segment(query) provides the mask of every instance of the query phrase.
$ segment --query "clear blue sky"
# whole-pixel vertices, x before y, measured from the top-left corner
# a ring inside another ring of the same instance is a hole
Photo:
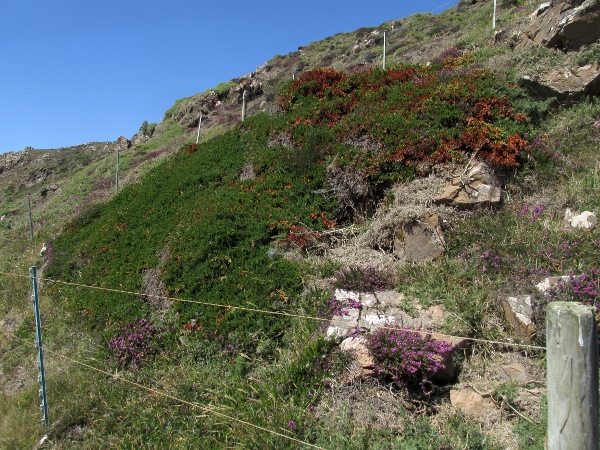
[[[418,12],[439,13],[456,4],[458,0],[423,0],[419,1],[361,0],[241,1],[161,0],[3,0],[0,14],[0,153],[21,150],[28,145],[38,149],[56,148],[94,141],[115,141],[121,134],[128,138],[137,132],[142,121],[161,122],[164,113],[177,99],[189,96],[248,73],[277,54],[286,54],[308,43],[365,26],[374,26]]]

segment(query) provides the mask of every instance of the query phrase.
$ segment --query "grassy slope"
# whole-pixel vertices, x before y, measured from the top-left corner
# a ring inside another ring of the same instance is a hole
[[[300,297],[301,280],[332,275],[332,266],[311,267],[266,259],[265,253],[272,240],[285,238],[290,225],[278,222],[290,219],[292,205],[297,222],[315,228],[322,226],[310,213],[334,212],[332,203],[316,204],[312,191],[322,187],[324,173],[300,163],[320,148],[308,146],[300,159],[289,158],[285,150],[264,147],[270,130],[283,127],[280,119],[256,117],[242,129],[188,153],[182,151],[142,181],[71,225],[83,228],[75,248],[68,246],[69,234],[58,237],[53,274],[138,292],[147,269],[160,266],[170,294],[182,297],[316,314],[322,292]],[[494,449],[493,439],[481,434],[477,422],[454,414],[439,433],[433,422],[400,408],[401,432],[358,426],[351,410],[342,408],[329,418],[318,398],[328,398],[324,390],[345,361],[324,342],[314,338],[315,324],[301,320],[278,320],[244,313],[219,314],[211,309],[176,304],[166,312],[126,294],[107,295],[46,283],[52,294],[43,296],[47,348],[113,371],[99,345],[106,338],[105,319],[113,332],[117,321],[148,315],[161,325],[194,324],[190,333],[171,333],[162,345],[168,351],[140,371],[123,373],[130,379],[250,422],[330,448],[363,448],[467,446]],[[452,331],[487,337],[504,337],[502,320],[493,298],[510,285],[526,293],[535,279],[548,274],[588,271],[597,266],[597,233],[565,232],[561,219],[565,206],[592,210],[598,207],[598,160],[595,151],[599,108],[584,104],[565,112],[558,110],[538,127],[548,141],[506,186],[511,200],[498,212],[483,211],[453,225],[447,258],[424,266],[403,268],[403,276],[411,282],[408,291],[426,303],[451,304],[466,323],[451,324]],[[201,435],[204,447],[286,447],[289,442],[117,382],[56,358],[48,358],[52,448],[161,447],[195,447]],[[17,340],[2,336],[2,373],[23,382],[23,388],[5,389],[0,405],[2,446],[13,449],[31,445],[44,431],[33,425],[39,419],[31,351]],[[424,40],[431,42],[432,56],[455,43],[470,48],[479,61],[516,59],[508,79],[528,67],[529,51],[511,57],[506,49],[481,45],[484,25],[473,20],[474,14],[488,15],[485,6],[466,14],[444,13],[440,31],[431,30],[431,17],[415,16],[398,38],[398,50]],[[94,188],[90,173],[109,180],[110,159],[92,163],[63,185],[62,200],[43,209],[47,223],[38,230],[38,236],[50,237],[57,233],[62,217],[72,215],[73,198],[88,199]],[[31,331],[27,304],[28,280],[1,277],[3,325],[19,337],[30,339]],[[37,259],[22,233],[24,218],[4,234],[2,270],[20,274]],[[523,448],[535,448],[542,434],[515,418]],[[268,196],[276,204],[267,218],[243,207]],[[60,257],[61,244],[95,263],[68,268],[73,259]],[[238,176],[249,159],[257,169],[258,181],[239,182]],[[474,26],[467,34],[451,38],[452,26],[461,25],[467,16]],[[536,63],[555,63],[560,56],[543,50]],[[525,203],[546,207],[539,218],[523,208]],[[524,281],[518,286],[508,273],[517,266]],[[134,165],[132,153],[124,161],[124,171]],[[309,184],[304,184],[308,170],[315,170]],[[332,370],[323,371],[325,353]],[[542,262],[550,269],[545,273],[537,271]],[[240,323],[246,323],[244,332],[234,331]],[[523,108],[534,109],[524,97]],[[206,338],[205,331],[222,330]],[[323,50],[336,51],[336,42]],[[291,181],[288,172],[297,172]],[[281,173],[270,171],[281,166]]]

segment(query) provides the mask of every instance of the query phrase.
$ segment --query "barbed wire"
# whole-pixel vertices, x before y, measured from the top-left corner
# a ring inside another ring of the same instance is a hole
[[[45,277],[39,277],[44,281],[69,286],[102,291],[170,301],[188,303],[221,308],[231,311],[237,310],[256,313],[317,321],[326,324],[343,324],[348,325],[348,321],[330,319],[288,312],[265,310],[261,309],[210,302],[157,295],[153,294],[143,294],[136,292],[117,289],[107,288],[57,280]],[[462,336],[451,335],[427,330],[422,330],[408,327],[372,324],[369,327],[377,329],[400,330],[418,332],[423,335],[435,334],[436,338],[440,338],[461,339],[491,345],[499,345],[532,350],[546,350],[546,348],[541,346],[494,340]],[[7,273],[0,271],[0,275],[5,275],[28,278],[29,276]]]
[[[152,393],[198,409],[206,413],[213,414],[244,425],[250,427],[272,434],[315,449],[326,450],[322,447],[308,443],[295,438],[232,416],[215,410],[215,409],[182,399],[161,391],[143,385],[119,376],[118,373],[111,373],[57,352],[55,352],[44,347],[43,349],[45,352],[76,364],[86,368],[108,376],[114,379],[134,386]],[[6,331],[0,330],[4,334],[28,344],[32,344],[31,342]]]

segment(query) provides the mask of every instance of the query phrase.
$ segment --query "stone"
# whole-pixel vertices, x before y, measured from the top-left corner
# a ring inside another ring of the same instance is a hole
[[[527,295],[521,295],[514,297],[508,297],[502,300],[502,305],[507,319],[511,327],[516,335],[529,341],[530,341],[535,332],[535,327],[532,320],[532,316],[533,312],[532,307],[531,296]]]
[[[394,241],[394,253],[401,259],[411,262],[418,263],[428,261],[444,254],[445,246],[445,240],[436,214],[430,214],[416,221],[402,225],[396,233]]]
[[[326,333],[327,338],[332,339],[342,339],[349,336],[355,332],[358,324],[360,311],[354,308],[349,308],[345,314],[341,315],[337,315],[332,318]]]
[[[525,368],[521,364],[515,363],[510,364],[498,366],[494,368],[495,373],[499,376],[502,380],[511,381],[522,383],[526,383],[529,378]]]
[[[572,0],[560,2],[552,2],[548,5],[543,4],[531,17],[532,21],[523,31],[523,36],[516,48],[520,48],[530,45],[537,45],[554,48],[573,50],[578,50],[582,47],[595,43],[600,37],[600,0]]]
[[[120,151],[124,151],[130,148],[132,144],[128,139],[123,136],[119,136],[119,137],[116,142],[117,147]]]
[[[547,277],[541,282],[536,285],[536,287],[540,293],[544,294],[550,289],[556,286],[560,283],[568,282],[573,277],[567,276],[555,276],[553,277]]]
[[[475,162],[464,175],[457,176],[447,181],[444,192],[434,197],[434,204],[454,206],[463,209],[471,207],[480,204],[496,204],[501,201],[502,191],[493,173],[489,167],[482,162]]]
[[[444,355],[440,355],[437,357],[438,361],[444,364],[445,368],[440,370],[435,374],[433,375],[432,380],[437,382],[448,383],[456,381],[459,373],[459,368],[456,362],[460,356],[464,356],[464,352],[470,347],[471,341],[465,338],[460,337],[443,335],[436,333],[432,333],[432,339],[438,341],[444,341],[449,342],[452,346],[452,351]]]
[[[539,96],[546,98],[555,98],[562,103],[569,104],[580,100],[588,96],[596,96],[600,94],[600,65],[596,64],[589,64],[574,71],[567,68],[562,68],[539,76],[535,78],[525,76],[521,78],[520,84]]]
[[[568,208],[565,213],[565,220],[567,220],[572,227],[577,228],[589,230],[593,229],[597,224],[598,220],[594,213],[589,211],[585,211],[579,214],[573,213]]]
[[[480,414],[487,410],[495,409],[495,404],[490,395],[482,395],[469,388],[462,388],[464,389],[452,390],[450,392],[450,400],[452,405],[456,408],[472,414]]]
[[[362,376],[372,374],[370,367],[372,359],[366,359],[368,353],[362,339],[355,335],[357,328],[362,333],[375,331],[380,328],[395,324],[403,328],[418,330],[433,330],[439,328],[445,320],[445,311],[442,305],[434,305],[424,310],[418,301],[413,301],[412,308],[416,313],[414,318],[401,308],[407,306],[405,295],[394,291],[380,291],[372,293],[361,293],[337,289],[334,294],[337,299],[346,305],[342,314],[333,317],[326,332],[328,339],[342,340],[341,349],[347,351],[354,350],[358,352],[358,360],[363,368]],[[432,379],[442,382],[450,382],[455,380],[458,374],[458,368],[455,364],[456,357],[462,354],[471,342],[466,339],[441,335],[432,332],[432,339],[450,342],[453,348],[452,352],[439,357],[441,361],[446,367],[435,375]],[[352,374],[351,379],[357,378]]]
[[[340,345],[340,349],[343,351],[350,352],[354,354],[355,359],[361,367],[362,369],[366,369],[371,372],[374,367],[374,361],[368,349],[366,344],[366,340],[360,337],[349,337],[344,339]]]

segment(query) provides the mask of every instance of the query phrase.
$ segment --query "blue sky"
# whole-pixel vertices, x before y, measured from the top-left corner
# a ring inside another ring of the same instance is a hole
[[[164,113],[176,100],[216,86],[221,82],[245,75],[277,54],[286,54],[308,43],[365,26],[376,26],[390,20],[406,17],[416,12],[440,12],[455,5],[458,1],[437,0],[405,1],[305,0],[292,2],[263,0],[207,2],[198,0],[43,0],[4,0],[0,9],[0,152],[23,150],[27,145],[39,149],[56,148],[96,141],[115,141],[121,134],[128,138],[137,132],[142,121],[160,122]]]

